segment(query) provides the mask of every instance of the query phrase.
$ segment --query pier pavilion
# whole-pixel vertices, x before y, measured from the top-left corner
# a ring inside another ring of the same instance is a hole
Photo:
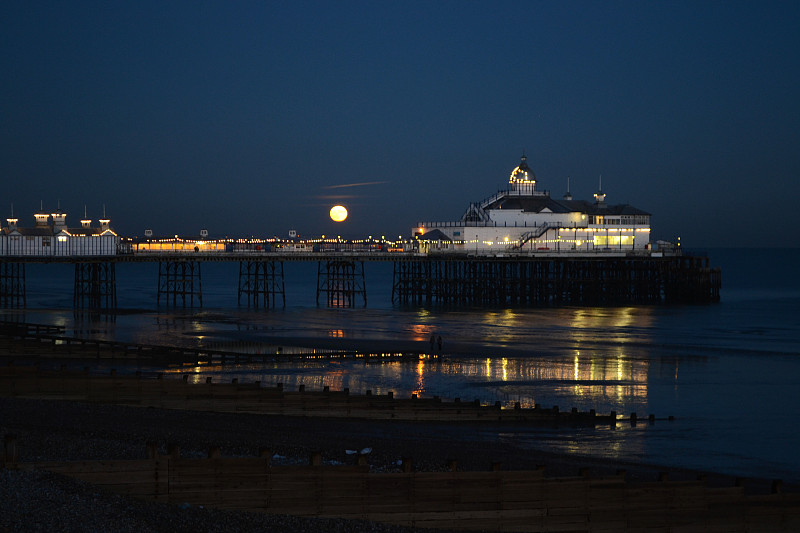
[[[507,188],[479,202],[470,204],[460,220],[441,222],[420,222],[412,231],[422,251],[444,250],[480,254],[490,253],[551,251],[556,252],[639,251],[650,249],[650,213],[626,204],[608,204],[601,184],[592,201],[574,200],[569,190],[559,199],[553,198],[548,190],[539,190],[536,176],[523,155],[520,164],[511,171]]]

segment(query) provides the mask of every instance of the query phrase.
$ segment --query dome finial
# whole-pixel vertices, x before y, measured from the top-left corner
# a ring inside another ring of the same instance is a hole
[[[597,193],[593,194],[595,199],[597,204],[603,204],[605,201],[606,194],[602,192],[602,174],[600,174],[599,179],[599,187]]]
[[[527,163],[527,158],[523,149],[523,154],[520,163],[512,172],[509,179],[509,182],[514,190],[518,190],[517,186],[524,183],[531,191],[535,191],[536,177],[532,170],[530,168]]]

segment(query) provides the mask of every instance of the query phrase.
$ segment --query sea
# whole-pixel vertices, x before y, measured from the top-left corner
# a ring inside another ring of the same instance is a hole
[[[119,264],[116,268],[118,313],[110,316],[75,313],[72,307],[74,271],[70,265],[27,265],[27,309],[0,311],[0,319],[64,326],[66,335],[140,343],[213,348],[275,355],[275,359],[255,364],[204,366],[179,369],[196,380],[251,381],[312,389],[349,387],[350,392],[431,397],[513,405],[587,409],[627,416],[636,412],[640,423],[590,427],[485,427],[479,437],[512,442],[533,450],[698,470],[735,476],[800,482],[800,249],[709,249],[695,252],[710,257],[710,265],[722,268],[721,302],[712,304],[611,307],[561,307],[504,309],[401,307],[391,303],[392,263],[365,263],[367,306],[335,310],[316,303],[316,262],[285,263],[286,307],[254,310],[238,305],[238,263],[202,263],[202,307],[178,309],[157,305],[158,264]],[[444,340],[440,357],[304,359],[286,356],[334,339],[338,346],[377,346],[387,354],[415,346],[439,356],[428,342],[432,334]],[[651,413],[657,418],[652,425],[646,419]]]

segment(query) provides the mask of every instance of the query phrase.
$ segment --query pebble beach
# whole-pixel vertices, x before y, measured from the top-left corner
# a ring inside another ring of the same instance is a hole
[[[666,469],[653,465],[611,463],[586,457],[550,454],[517,447],[514,443],[482,438],[474,424],[415,423],[391,421],[311,418],[183,411],[66,401],[0,397],[0,433],[16,437],[19,462],[145,458],[147,442],[154,442],[162,454],[171,446],[178,446],[183,457],[205,457],[211,447],[219,446],[223,456],[255,456],[267,448],[274,464],[305,464],[312,453],[321,453],[325,464],[352,464],[353,456],[347,450],[370,448],[367,460],[372,471],[400,471],[402,462],[413,461],[415,470],[443,470],[454,461],[459,470],[488,470],[492,462],[499,462],[504,469],[526,470],[544,467],[548,476],[575,476],[580,468],[591,475],[610,475],[624,469],[629,480],[653,481]],[[188,505],[170,505],[141,501],[108,492],[92,485],[42,471],[0,470],[0,531],[278,531],[405,532],[413,529],[355,520],[307,518],[261,513],[233,512]],[[698,473],[671,469],[669,479],[694,479]],[[768,491],[768,481],[749,480],[750,491]],[[734,480],[712,474],[708,483],[731,485]]]

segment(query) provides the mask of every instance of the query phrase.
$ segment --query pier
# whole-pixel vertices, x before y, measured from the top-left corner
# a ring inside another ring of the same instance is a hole
[[[720,300],[721,274],[720,268],[711,268],[707,257],[637,253],[560,254],[555,253],[525,254],[470,255],[460,253],[392,252],[372,249],[364,251],[313,251],[291,253],[275,251],[143,252],[101,256],[0,256],[0,308],[26,308],[26,265],[33,263],[65,263],[74,265],[74,308],[112,312],[118,308],[116,266],[120,263],[158,263],[156,305],[177,307],[203,307],[201,264],[205,262],[239,263],[238,284],[232,281],[230,290],[237,290],[239,304],[257,308],[286,306],[285,265],[300,262],[317,262],[316,302],[329,307],[367,307],[367,289],[366,262],[393,262],[392,302],[401,305],[463,305],[493,307],[517,306],[522,307],[572,305],[618,305],[690,303],[712,303]]]
[[[368,306],[366,262],[393,262],[392,302],[398,305],[423,306],[524,307],[572,305],[636,305],[716,302],[720,299],[721,271],[710,267],[708,258],[683,255],[679,242],[651,241],[650,213],[628,204],[609,204],[601,185],[591,200],[575,200],[569,191],[560,199],[541,187],[523,152],[520,163],[510,173],[507,188],[469,206],[459,219],[439,222],[421,222],[412,227],[412,237],[347,239],[328,237],[302,239],[291,229],[288,238],[210,238],[208,229],[201,229],[197,237],[157,237],[145,229],[144,238],[123,237],[114,232],[104,210],[96,228],[85,214],[80,227],[69,227],[61,207],[49,213],[42,208],[34,215],[35,227],[23,228],[12,214],[0,232],[0,307],[21,308],[27,306],[26,265],[32,263],[69,263],[74,265],[74,308],[113,313],[117,308],[116,264],[128,262],[157,262],[156,305],[187,308],[203,307],[202,265],[205,261],[239,263],[238,283],[230,283],[240,306],[270,308],[287,306],[284,272],[287,263],[317,262],[316,305],[347,308]]]

